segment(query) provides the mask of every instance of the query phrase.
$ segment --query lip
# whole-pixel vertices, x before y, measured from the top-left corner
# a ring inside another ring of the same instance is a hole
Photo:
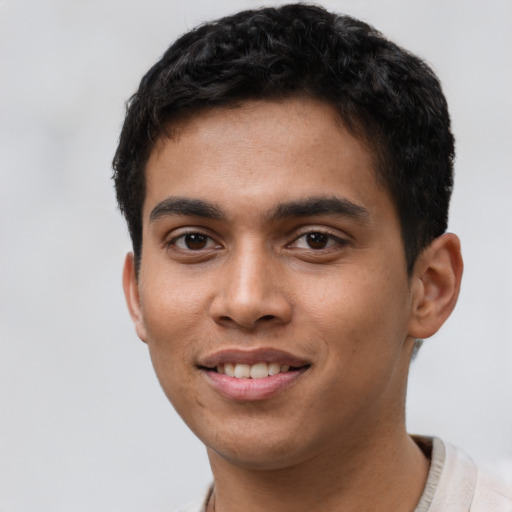
[[[295,356],[288,352],[271,348],[243,349],[233,348],[231,349],[225,349],[206,355],[199,360],[198,366],[205,368],[215,368],[220,364],[231,363],[248,364],[252,365],[261,362],[265,362],[269,363],[274,362],[291,366],[297,368],[312,364],[309,361]]]
[[[230,377],[224,374],[220,374],[214,371],[205,369],[201,370],[203,374],[214,390],[225,398],[236,401],[256,401],[267,400],[280,393],[291,386],[307,371],[309,367],[303,367],[299,369],[259,379],[243,378]]]
[[[284,351],[270,348],[261,348],[252,350],[226,349],[205,356],[198,365],[200,370],[213,390],[223,397],[235,401],[243,402],[267,400],[279,394],[295,384],[307,371],[312,363]],[[214,370],[218,365],[228,363],[255,364],[261,362],[277,362],[283,365],[288,365],[296,369],[259,379],[230,377],[224,374],[218,373]]]

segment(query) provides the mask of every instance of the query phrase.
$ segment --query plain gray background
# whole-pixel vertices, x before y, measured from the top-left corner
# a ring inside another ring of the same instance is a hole
[[[138,3],[119,0],[0,0],[0,316],[0,509],[4,512],[163,512],[189,500],[211,479],[203,447],[186,429],[159,389],[144,345],[135,336],[124,303],[121,287],[121,268],[125,252],[130,248],[125,226],[115,206],[110,166],[123,116],[125,100],[133,93],[141,77],[177,36],[199,23],[244,8],[261,6],[258,0],[147,0]],[[512,477],[512,219],[511,96],[512,0],[426,0],[330,0],[322,5],[369,21],[394,40],[428,60],[441,78],[449,102],[457,141],[456,182],[450,226],[462,239],[466,268],[459,305],[444,329],[424,346],[412,368],[408,407],[409,430],[441,436],[465,449],[480,463]]]

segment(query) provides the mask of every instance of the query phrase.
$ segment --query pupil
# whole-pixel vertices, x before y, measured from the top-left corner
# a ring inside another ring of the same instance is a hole
[[[310,247],[314,249],[320,249],[324,248],[327,244],[328,240],[328,236],[324,234],[320,233],[311,233],[307,235],[307,242]]]
[[[195,250],[204,248],[205,247],[207,242],[207,238],[205,235],[199,234],[187,234],[185,238],[185,242],[188,249],[195,249]]]

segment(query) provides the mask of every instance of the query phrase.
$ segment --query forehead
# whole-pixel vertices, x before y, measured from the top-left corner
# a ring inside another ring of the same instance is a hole
[[[168,137],[161,137],[154,146],[146,167],[146,199],[144,205],[144,219],[148,219],[150,210],[167,196],[192,197],[225,204],[229,208],[246,208],[250,204],[263,208],[269,208],[283,201],[304,197],[327,195],[341,195],[357,204],[364,202],[371,208],[379,194],[387,196],[387,192],[379,184],[376,177],[374,155],[365,142],[355,137],[346,129],[334,107],[320,101],[302,98],[294,98],[278,101],[247,101],[235,106],[200,111],[172,124]]]

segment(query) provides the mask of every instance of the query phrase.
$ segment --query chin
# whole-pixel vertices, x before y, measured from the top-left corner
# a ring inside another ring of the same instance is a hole
[[[278,445],[263,444],[253,439],[243,441],[245,443],[238,442],[234,445],[211,448],[207,448],[208,454],[212,462],[212,458],[219,457],[230,464],[242,468],[250,470],[263,470],[268,471],[285,469],[300,463],[302,459],[300,454],[283,447],[282,443]]]
[[[260,428],[252,423],[250,428],[245,425],[233,426],[231,430],[220,429],[216,431],[214,437],[208,432],[205,437],[198,433],[200,439],[206,445],[210,459],[218,457],[231,464],[248,469],[259,470],[280,470],[298,464],[307,458],[307,454],[312,451],[314,444],[312,440],[300,439],[292,429],[285,426],[270,429],[267,421],[258,422]]]

